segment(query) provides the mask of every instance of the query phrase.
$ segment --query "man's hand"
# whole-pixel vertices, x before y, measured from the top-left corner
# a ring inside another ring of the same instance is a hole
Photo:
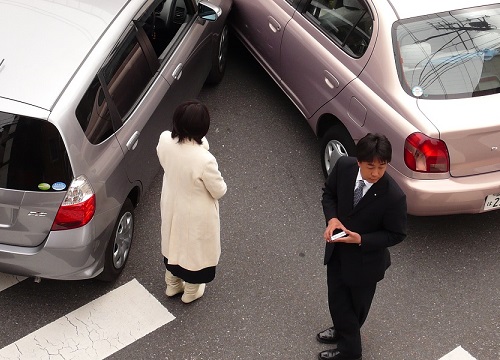
[[[361,244],[361,235],[355,232],[350,231],[344,227],[342,223],[336,218],[333,218],[329,220],[324,233],[324,238],[326,242],[331,243],[341,242],[346,243]],[[336,229],[340,229],[346,232],[347,236],[339,238],[335,240],[331,240],[331,236]]]
[[[342,223],[336,218],[331,218],[333,219],[330,219],[324,233],[324,238],[327,242],[331,242],[331,237],[333,233],[336,229],[346,230]]]
[[[329,242],[339,242],[356,244],[361,245],[361,235],[355,232],[350,231],[346,229],[343,230],[346,232],[347,236],[338,238],[338,239],[332,241],[331,239]]]

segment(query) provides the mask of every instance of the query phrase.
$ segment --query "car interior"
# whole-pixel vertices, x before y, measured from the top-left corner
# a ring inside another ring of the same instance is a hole
[[[127,114],[138,100],[153,75],[154,69],[150,69],[150,64],[142,46],[134,31],[130,31],[122,41],[104,67],[104,79],[108,84],[110,95],[115,100],[116,108],[122,120],[126,119]],[[138,28],[142,28],[150,41],[157,57],[161,60],[168,52],[169,45],[173,43],[180,30],[190,19],[189,12],[186,6],[185,0],[158,0],[154,9],[150,10],[140,19],[135,23]],[[112,125],[112,119],[106,98],[99,81],[96,77],[82,99],[76,110],[76,115],[89,141],[93,144],[99,144],[111,136],[115,129],[119,128],[121,124]]]
[[[159,58],[173,39],[181,27],[187,20],[189,18],[187,8],[184,0],[162,0],[157,6],[153,12],[146,21],[143,27],[149,39],[153,45],[156,54]]]
[[[330,35],[340,42],[344,49],[353,56],[358,57],[364,54],[370,40],[371,36],[373,21],[367,7],[362,1],[356,0],[313,0],[307,8],[307,13],[313,16],[316,24]]]

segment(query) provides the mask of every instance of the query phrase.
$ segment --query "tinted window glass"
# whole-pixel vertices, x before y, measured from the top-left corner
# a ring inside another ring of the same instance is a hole
[[[500,92],[500,8],[500,6],[475,8],[453,12],[443,13],[405,20],[395,23],[393,33],[393,42],[396,49],[396,59],[401,83],[406,92],[412,96],[433,99],[479,96]]]
[[[152,11],[147,11],[136,23],[138,27],[142,27],[150,41],[158,58],[163,58],[166,50],[172,42],[182,25],[189,21],[191,15],[187,6],[184,0],[168,1],[162,0],[154,2]]]
[[[35,119],[7,113],[0,112],[0,187],[9,189],[33,191],[57,191],[57,183],[63,183],[67,188],[72,180],[72,172],[67,155],[66,148],[56,127],[47,121]],[[51,188],[55,184],[55,189]]]
[[[107,62],[103,69],[104,78],[111,96],[117,108],[119,114],[124,121],[129,112],[134,108],[152,77],[152,73],[145,55],[135,36],[135,31],[130,31]]]
[[[357,0],[318,0],[311,2],[306,11],[306,15],[309,19],[323,30],[326,34],[330,36],[349,54],[355,57],[361,57],[365,52],[371,39],[373,22],[367,6],[363,1]]]
[[[103,91],[99,81],[96,77],[83,97],[76,110],[76,116],[88,140],[93,144],[97,144],[103,141],[113,134],[113,130],[107,102]]]

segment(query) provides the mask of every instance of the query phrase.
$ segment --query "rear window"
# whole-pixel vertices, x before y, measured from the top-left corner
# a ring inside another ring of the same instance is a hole
[[[17,115],[8,113],[0,112],[0,188],[29,191],[59,191],[67,189],[72,179],[72,173],[65,146],[57,128],[47,121]]]
[[[434,99],[469,97],[500,93],[500,7],[497,5],[435,14],[396,22],[393,28],[393,38],[396,51],[396,62],[401,83],[406,92],[414,97]]]

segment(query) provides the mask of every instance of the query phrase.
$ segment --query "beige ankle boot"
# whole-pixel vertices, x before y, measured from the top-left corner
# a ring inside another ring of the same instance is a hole
[[[185,286],[183,280],[175,276],[170,272],[166,269],[165,276],[165,280],[167,287],[165,293],[167,296],[171,297],[175,295],[183,292]]]
[[[195,284],[187,283],[186,281],[185,286],[184,293],[182,296],[181,300],[185,303],[190,303],[195,300],[201,297],[204,293],[205,288],[206,284]]]

